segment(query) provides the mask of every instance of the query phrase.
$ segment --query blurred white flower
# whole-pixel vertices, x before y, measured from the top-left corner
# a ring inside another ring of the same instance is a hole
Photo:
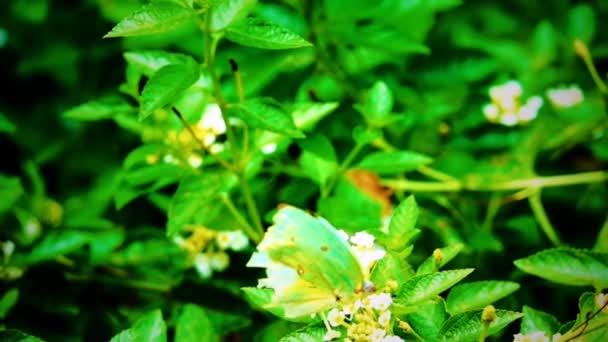
[[[228,268],[230,260],[229,261],[229,256],[224,252],[217,252],[215,253],[211,253],[210,258],[210,264],[212,269],[216,271],[222,271]]]
[[[371,309],[372,308],[381,311],[385,311],[389,308],[392,303],[392,298],[390,294],[386,293],[381,293],[377,294],[373,294],[368,297]]]
[[[367,248],[371,248],[373,246],[375,238],[371,235],[369,233],[363,232],[356,232],[355,235],[350,238],[351,243],[356,246]]]
[[[513,342],[550,342],[548,337],[547,337],[543,331],[536,331],[526,335],[518,334],[514,335],[514,338]]]
[[[484,105],[482,109],[484,115],[488,121],[495,123],[499,123],[505,126],[511,127],[519,124],[526,123],[536,118],[538,112],[542,106],[543,102],[541,96],[536,96],[530,97],[523,105],[521,98],[523,92],[521,84],[517,81],[511,80],[504,84],[490,87],[489,94],[491,102]]]
[[[204,279],[211,277],[212,273],[211,265],[211,261],[208,255],[203,253],[200,253],[196,255],[194,262],[195,268],[201,278],[206,278]]]
[[[216,237],[216,241],[220,249],[225,250],[229,249],[235,251],[240,251],[247,247],[249,243],[247,236],[243,232],[239,230],[235,230],[233,231],[224,231],[218,232]]]
[[[554,88],[548,89],[546,94],[550,102],[555,108],[560,109],[572,107],[580,103],[584,100],[584,96],[582,91],[577,85],[573,85],[569,87]]]

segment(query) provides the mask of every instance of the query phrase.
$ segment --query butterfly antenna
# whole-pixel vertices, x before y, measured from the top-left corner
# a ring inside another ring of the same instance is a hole
[[[569,342],[575,339],[584,335],[585,331],[589,325],[589,322],[595,317],[601,313],[604,309],[608,307],[608,300],[605,304],[592,314],[591,311],[587,313],[585,321],[571,331],[576,331],[580,329],[580,332],[576,335],[570,338],[563,342]],[[594,329],[588,332],[589,333],[596,329]]]

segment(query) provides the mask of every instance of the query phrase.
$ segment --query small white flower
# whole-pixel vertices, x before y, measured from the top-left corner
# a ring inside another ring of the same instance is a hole
[[[204,279],[211,277],[212,273],[211,264],[209,256],[206,254],[200,253],[196,255],[194,262],[195,268],[201,278],[206,278]]]
[[[401,337],[393,335],[388,335],[383,338],[381,342],[404,342],[404,341]]]
[[[357,246],[366,248],[370,248],[373,246],[375,238],[370,234],[365,232],[357,232],[355,235],[350,238],[351,243]]]
[[[514,339],[513,342],[549,342],[548,338],[543,331],[536,331],[526,335],[518,334],[514,335]]]
[[[391,312],[389,311],[383,311],[378,318],[378,322],[382,327],[386,327],[389,325],[391,317]]]
[[[573,85],[568,88],[566,87],[554,89],[549,89],[547,92],[547,96],[552,105],[557,108],[560,109],[572,107],[580,103],[584,100],[584,96],[582,91],[577,85]]]
[[[13,253],[15,249],[15,245],[12,241],[8,240],[7,242],[1,243],[4,257],[10,257]]]
[[[239,230],[233,231],[226,231],[218,232],[216,239],[218,245],[220,249],[225,250],[230,249],[234,251],[240,251],[247,247],[249,242],[247,236],[243,232]]]
[[[35,239],[36,238],[40,235],[41,231],[41,225],[39,221],[35,218],[31,217],[27,222],[24,228],[24,232],[27,237],[31,239]]]
[[[219,105],[215,104],[207,104],[203,117],[200,122],[199,120],[198,126],[205,130],[210,130],[216,135],[222,134],[226,132],[226,128]]]
[[[386,293],[381,293],[377,294],[373,294],[368,297],[370,304],[370,306],[374,309],[381,311],[386,311],[392,303],[392,298],[390,294]]]
[[[188,157],[188,163],[189,163],[191,167],[196,168],[200,167],[202,164],[202,159],[198,154],[194,153]]]
[[[383,329],[374,329],[370,337],[371,341],[378,341],[383,340],[386,334],[386,331]]]
[[[212,269],[218,271],[222,271],[226,269],[229,265],[229,257],[226,253],[222,252],[218,252],[220,253],[215,253],[211,254],[210,259],[210,264]]]
[[[518,117],[515,113],[509,112],[507,113],[505,113],[500,117],[499,122],[504,125],[509,127],[514,126],[518,123]]]
[[[490,121],[496,121],[498,118],[500,114],[500,110],[496,105],[492,103],[487,103],[483,108],[483,112],[486,118]]]
[[[269,143],[265,145],[261,147],[261,149],[264,154],[271,154],[275,152],[277,148],[277,144],[275,143]]]
[[[213,143],[213,141],[210,143],[209,150],[212,154],[218,154],[224,151],[225,149],[225,145],[222,143]]]
[[[173,155],[169,154],[168,154],[163,157],[163,162],[167,164],[178,164],[178,161]]]
[[[331,326],[335,327],[340,325],[344,322],[345,316],[345,314],[339,310],[335,308],[331,310],[330,310],[328,314],[328,321]]]
[[[525,122],[530,121],[535,118],[536,118],[538,111],[542,106],[543,102],[542,98],[539,96],[536,96],[529,98],[525,105],[521,107],[518,113],[518,119]]]
[[[341,334],[339,331],[335,330],[331,329],[333,330],[328,330],[326,334],[324,335],[323,340],[324,341],[331,341],[331,340],[339,338],[341,335]]]
[[[380,247],[373,248],[361,250],[359,249],[354,249],[353,251],[355,255],[358,259],[361,265],[363,270],[366,274],[370,272],[371,268],[375,262],[381,259],[386,255],[386,251]]]

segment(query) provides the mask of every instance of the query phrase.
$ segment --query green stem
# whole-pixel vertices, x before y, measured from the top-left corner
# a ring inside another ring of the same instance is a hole
[[[454,192],[466,190],[469,191],[496,191],[519,190],[532,187],[533,188],[555,187],[581,184],[596,183],[608,180],[608,171],[596,171],[582,173],[565,175],[542,177],[537,177],[525,179],[519,179],[491,184],[480,184],[476,182],[447,181],[445,182],[431,182],[404,180],[394,179],[382,180],[382,184],[397,190],[431,192]]]
[[[482,225],[482,229],[487,231],[491,231],[494,219],[495,218],[502,203],[500,196],[496,193],[493,193],[490,198],[490,199],[486,213],[486,216]]]
[[[587,46],[581,41],[575,41],[575,48],[580,57],[582,58],[593,80],[600,91],[605,94],[608,94],[608,88],[600,76],[594,64],[593,59],[589,51]]]
[[[264,228],[262,224],[261,218],[254,199],[251,192],[250,188],[244,173],[236,175],[238,176],[245,201],[246,207],[248,211],[249,215],[253,221],[259,236],[264,236]]]
[[[608,216],[601,228],[597,238],[596,243],[594,247],[594,250],[602,252],[607,252],[608,250]]]
[[[357,143],[354,147],[348,154],[338,168],[335,173],[326,186],[321,188],[321,197],[327,197],[331,192],[344,173],[360,152],[363,149],[364,145]]]
[[[262,237],[249,223],[238,210],[228,195],[223,194],[219,197],[226,206],[236,220],[242,225],[242,229],[244,233],[248,235],[250,239],[256,243],[256,244],[260,242]]]
[[[542,204],[540,196],[541,192],[537,190],[537,192],[528,198],[529,203],[532,210],[535,218],[538,223],[545,234],[549,239],[555,246],[559,246],[561,244],[559,236],[557,232],[551,223]]]
[[[479,342],[485,342],[485,340],[487,336],[488,331],[489,323],[484,322],[482,328],[481,334],[480,335]]]
[[[214,94],[220,108],[221,114],[226,127],[226,134],[233,161],[237,164],[233,171],[238,178],[244,198],[247,211],[256,228],[258,236],[263,236],[264,230],[257,207],[245,175],[246,160],[240,159],[235,136],[232,125],[230,124],[227,112],[227,103],[223,95],[220,82],[215,71],[214,65],[215,51],[218,41],[212,34],[210,27],[211,9],[206,13],[204,30],[205,40],[205,60],[211,77],[214,90]]]

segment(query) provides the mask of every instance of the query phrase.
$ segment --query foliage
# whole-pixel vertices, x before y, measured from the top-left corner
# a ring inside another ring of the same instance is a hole
[[[0,59],[6,88],[0,106],[0,141],[6,154],[0,170],[0,341],[470,341],[605,341],[608,337],[608,123],[606,114],[608,35],[601,27],[608,15],[605,1],[553,1],[550,5],[521,1],[382,1],[128,0],[118,1],[92,0],[69,5],[47,0],[19,0],[0,3]]]

